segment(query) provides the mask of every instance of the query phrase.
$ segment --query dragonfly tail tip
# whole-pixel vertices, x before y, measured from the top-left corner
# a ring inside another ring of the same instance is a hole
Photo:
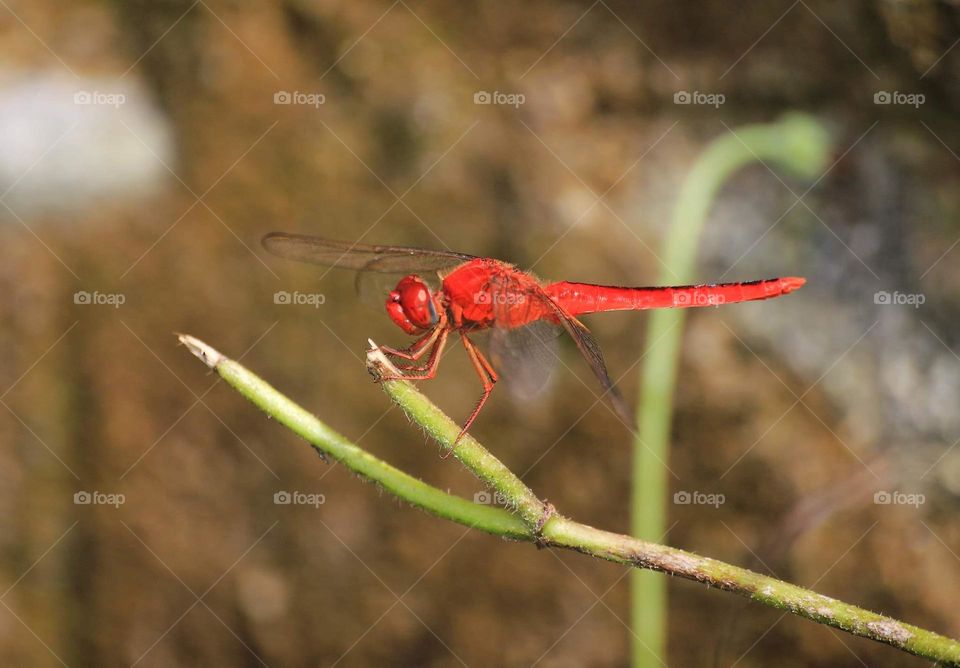
[[[788,293],[796,290],[805,285],[806,279],[802,277],[788,277],[781,279],[784,293]]]

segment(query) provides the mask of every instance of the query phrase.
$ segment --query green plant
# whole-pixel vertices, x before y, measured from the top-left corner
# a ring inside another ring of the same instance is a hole
[[[830,149],[829,137],[825,129],[812,117],[794,113],[774,123],[751,125],[732,130],[712,142],[699,157],[682,185],[664,244],[660,284],[690,284],[696,282],[695,263],[700,236],[711,205],[722,186],[739,168],[755,162],[770,163],[800,178],[812,179],[824,170]],[[632,534],[636,537],[657,542],[664,540],[667,529],[668,464],[674,393],[686,312],[681,309],[655,310],[650,314],[641,374],[638,422],[633,448]],[[665,654],[667,605],[665,579],[638,570],[632,575],[631,588],[634,665],[638,668],[662,665]]]
[[[433,487],[379,459],[354,444],[241,365],[194,337],[180,334],[180,341],[226,382],[270,416],[307,441],[320,452],[335,459],[366,480],[378,485],[397,497],[431,514],[495,535],[548,547],[562,548],[641,569],[649,569],[701,582],[718,589],[731,591],[761,603],[952,666],[960,666],[960,642],[757,573],[685,551],[588,526],[557,513],[472,436],[466,435],[454,449],[453,445],[460,427],[406,381],[381,381],[382,389],[409,417],[485,483],[502,494],[511,510],[476,503]],[[367,355],[368,370],[378,379],[397,372],[374,345]]]

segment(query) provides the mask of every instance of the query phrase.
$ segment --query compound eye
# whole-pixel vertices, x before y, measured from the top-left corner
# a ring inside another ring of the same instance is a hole
[[[401,280],[396,290],[399,294],[400,305],[409,322],[419,329],[428,329],[435,325],[438,319],[431,292],[425,283],[418,276],[408,276]]]

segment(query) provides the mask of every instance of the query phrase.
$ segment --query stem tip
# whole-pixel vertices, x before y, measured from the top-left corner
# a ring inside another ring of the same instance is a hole
[[[384,376],[393,377],[397,377],[402,375],[380,348],[372,339],[368,339],[369,347],[367,351],[367,366],[369,373],[377,380],[381,380]]]
[[[204,362],[209,368],[216,368],[216,366],[226,359],[221,353],[207,344],[192,336],[185,334],[177,334],[179,341],[193,354]]]

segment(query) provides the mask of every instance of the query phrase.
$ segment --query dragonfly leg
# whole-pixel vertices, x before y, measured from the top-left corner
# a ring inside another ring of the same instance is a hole
[[[430,354],[427,363],[423,367],[414,369],[418,373],[410,374],[389,375],[383,377],[382,380],[419,380],[432,379],[435,375],[449,332],[449,328],[438,328],[438,333],[435,341],[430,349]]]
[[[475,370],[483,385],[483,393],[473,411],[464,424],[460,433],[454,442],[454,447],[466,433],[478,415],[488,398],[495,384],[498,380],[498,375],[489,362],[472,341],[461,331],[461,339]]]
[[[380,346],[380,350],[388,355],[408,360],[417,360],[426,352],[439,335],[440,327],[435,327],[432,331],[428,332],[422,337],[406,348],[398,349],[388,346]]]
[[[443,327],[438,326],[423,336],[408,347],[403,349],[397,349],[387,346],[381,346],[380,350],[389,355],[402,359],[415,361],[421,358],[427,351],[431,350]],[[396,364],[397,368],[405,372],[416,372],[421,373],[425,372],[429,365],[429,363],[421,365],[409,364]]]

